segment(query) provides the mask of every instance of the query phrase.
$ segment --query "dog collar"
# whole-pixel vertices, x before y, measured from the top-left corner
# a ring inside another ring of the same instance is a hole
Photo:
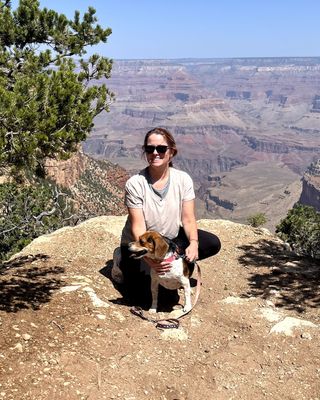
[[[175,251],[171,256],[163,260],[163,261],[171,263],[172,262],[179,258],[179,256]]]
[[[169,246],[169,251],[173,253],[173,257],[174,255],[176,260],[181,257],[183,256],[181,254],[183,253],[179,247],[173,240],[168,238],[164,236],[164,238],[168,244]],[[171,260],[171,257],[170,256],[170,261],[172,261],[175,260]]]

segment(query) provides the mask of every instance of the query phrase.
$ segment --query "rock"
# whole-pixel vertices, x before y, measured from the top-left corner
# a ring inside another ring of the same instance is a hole
[[[304,332],[301,334],[301,338],[311,340],[312,338],[311,334],[308,332]]]
[[[83,290],[88,293],[89,296],[92,302],[95,307],[103,307],[107,308],[110,307],[110,304],[109,304],[98,298],[98,297],[92,288],[88,287],[85,287]]]
[[[262,309],[261,308],[261,313],[264,318],[271,322],[279,321],[281,319],[282,315],[282,314],[276,311],[272,308],[267,307]]]
[[[188,339],[188,335],[187,334],[184,330],[180,328],[181,329],[166,329],[162,332],[161,337],[161,339],[167,340],[171,340],[184,341]]]
[[[21,343],[17,343],[14,347],[13,349],[18,351],[20,353],[24,352],[23,351],[23,347]]]
[[[248,300],[249,299],[244,299],[239,297],[231,296],[229,296],[221,301],[222,303],[231,304],[243,304],[247,302]]]
[[[309,321],[291,317],[286,317],[280,322],[275,325],[271,328],[270,333],[283,334],[287,336],[294,336],[294,330],[298,328],[304,327],[317,328],[318,326],[313,323]]]

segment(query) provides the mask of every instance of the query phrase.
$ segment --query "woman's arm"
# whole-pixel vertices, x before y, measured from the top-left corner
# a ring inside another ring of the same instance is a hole
[[[134,240],[138,240],[140,235],[142,235],[146,230],[146,226],[144,218],[142,208],[128,208],[128,212],[131,223],[132,234],[134,238]],[[145,260],[149,266],[154,269],[158,274],[162,274],[170,270],[171,264],[167,262],[158,263],[151,259],[145,256]]]
[[[146,226],[144,217],[143,212],[141,208],[128,208],[128,211],[129,219],[131,223],[132,234],[135,241],[139,240],[139,236],[143,234],[146,230]]]
[[[182,205],[182,224],[187,237],[190,243],[188,247],[185,249],[186,257],[189,261],[194,261],[198,259],[198,235],[197,224],[195,216],[195,200],[190,200],[188,201],[184,201]]]

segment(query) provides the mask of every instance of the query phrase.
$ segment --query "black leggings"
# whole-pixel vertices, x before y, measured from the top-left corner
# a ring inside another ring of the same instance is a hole
[[[135,299],[141,296],[144,297],[144,300],[138,300],[138,303],[148,303],[151,302],[150,282],[150,277],[140,271],[140,260],[136,260],[130,257],[131,254],[128,249],[128,245],[121,245],[121,258],[120,267],[123,273],[125,290],[133,302],[136,303]],[[217,254],[220,250],[221,246],[221,242],[217,236],[209,232],[199,229],[198,228],[199,251],[199,260],[202,260]],[[189,241],[183,228],[181,226],[177,237],[173,240],[177,245],[180,250],[184,253],[184,250],[189,246]],[[172,291],[166,291],[167,293]]]
[[[221,248],[221,242],[217,236],[209,232],[199,229],[198,230],[198,235],[199,245],[198,249],[199,255],[199,260],[202,260],[217,254]],[[126,266],[130,265],[131,270],[131,265],[135,265],[140,266],[140,260],[135,260],[132,258],[130,258],[130,253],[128,250],[128,246],[122,244],[121,249],[121,263],[122,269],[125,273]],[[180,250],[184,253],[185,249],[189,246],[189,241],[182,226],[179,231],[178,236],[173,240],[178,246]]]
[[[198,230],[198,235],[199,245],[198,249],[199,255],[199,260],[202,260],[214,255],[215,255],[220,251],[221,247],[221,242],[217,236],[209,232],[199,229]],[[172,240],[184,251],[189,245],[189,241],[184,231],[183,227],[181,227],[178,234],[177,238]]]

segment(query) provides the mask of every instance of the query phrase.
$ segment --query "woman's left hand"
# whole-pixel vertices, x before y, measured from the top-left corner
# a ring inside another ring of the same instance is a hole
[[[163,275],[171,269],[172,265],[172,264],[166,261],[158,262],[148,257],[144,257],[144,259],[147,263],[149,266],[149,267],[154,269],[158,275]]]
[[[187,261],[192,262],[196,261],[198,258],[198,243],[195,241],[191,241],[188,247],[186,248],[185,252]]]

